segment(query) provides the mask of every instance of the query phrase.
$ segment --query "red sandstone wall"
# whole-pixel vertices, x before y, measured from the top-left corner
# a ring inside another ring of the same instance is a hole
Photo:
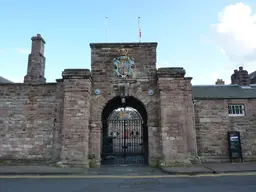
[[[249,100],[201,100],[195,103],[195,119],[197,135],[198,155],[202,157],[202,160],[208,161],[229,161],[227,131],[240,131],[242,143],[243,153],[244,158],[246,161],[255,160],[256,158],[256,99],[251,99]],[[238,104],[240,103],[245,105],[245,110],[246,116],[240,117],[229,117],[228,112],[228,104],[230,103]]]
[[[57,90],[55,82],[50,84],[38,85],[14,84],[6,84],[0,85],[0,159],[21,159],[19,160],[27,159],[35,160],[46,159],[51,159],[53,154],[52,154],[54,131],[58,125],[57,119],[55,114],[56,106],[56,92]]]

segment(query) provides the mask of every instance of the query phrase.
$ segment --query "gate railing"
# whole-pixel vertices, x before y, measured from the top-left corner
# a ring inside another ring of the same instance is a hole
[[[142,121],[138,119],[134,119],[130,120],[108,120],[108,130],[103,137],[103,159],[108,160],[112,160],[120,162],[127,163],[143,163],[144,159],[143,130]]]

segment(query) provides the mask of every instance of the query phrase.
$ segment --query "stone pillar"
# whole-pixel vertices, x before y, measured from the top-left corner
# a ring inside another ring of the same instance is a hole
[[[46,81],[45,76],[44,78],[45,72],[45,66],[44,47],[45,42],[44,40],[39,33],[38,35],[31,38],[32,42],[31,54],[29,54],[28,61],[27,74],[24,78],[24,83],[37,84],[45,83]]]
[[[53,144],[52,161],[55,162],[59,161],[60,159],[61,145],[62,141],[61,139],[63,123],[63,106],[64,101],[63,84],[63,79],[57,79],[57,90],[56,95],[55,112],[54,125]]]
[[[194,151],[194,127],[192,95],[192,91],[190,82],[192,78],[184,78],[185,74],[185,70],[182,68],[160,68],[157,72],[157,80],[159,92],[160,114],[160,129],[162,154],[162,158],[160,162],[160,166],[168,166],[187,165],[191,164],[190,158],[192,154],[191,152]]]
[[[188,151],[188,155],[193,162],[197,161],[196,160],[197,152],[197,143],[196,136],[195,121],[194,106],[192,96],[192,86],[191,82],[192,78],[190,77],[184,77],[184,89],[185,87],[184,94],[184,103],[185,111],[186,125],[187,141]]]
[[[91,75],[89,70],[85,69],[65,69],[62,74],[63,78],[64,101],[63,116],[62,140],[61,155],[61,161],[62,163],[74,166],[83,166],[88,167],[88,153],[89,131],[90,103],[91,93]]]
[[[101,163],[101,133],[102,129],[101,127],[102,123],[101,121],[99,122],[92,120],[90,126],[89,124],[90,132],[90,136],[89,141],[90,147],[89,156],[90,164],[90,168],[96,168],[100,167]],[[101,118],[101,112],[98,112],[100,116]]]

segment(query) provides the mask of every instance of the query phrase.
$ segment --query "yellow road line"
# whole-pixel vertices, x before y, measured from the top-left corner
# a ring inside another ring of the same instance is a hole
[[[17,178],[32,179],[43,179],[41,178],[50,179],[77,179],[81,178],[88,179],[114,179],[118,178],[137,179],[141,179],[146,178],[144,179],[157,178],[179,178],[198,177],[211,177],[230,176],[256,176],[256,172],[248,172],[246,173],[233,173],[213,174],[208,174],[188,175],[140,175],[142,176],[136,175],[137,176],[131,175],[124,176],[120,175],[73,175],[10,175],[8,176],[0,175],[0,179],[13,179]]]

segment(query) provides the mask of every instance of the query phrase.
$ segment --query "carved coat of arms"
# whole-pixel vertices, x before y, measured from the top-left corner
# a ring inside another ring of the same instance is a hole
[[[119,49],[120,57],[115,58],[113,62],[116,73],[118,76],[123,78],[127,77],[131,77],[133,75],[134,63],[134,59],[130,57],[127,56],[128,51],[125,49]]]

